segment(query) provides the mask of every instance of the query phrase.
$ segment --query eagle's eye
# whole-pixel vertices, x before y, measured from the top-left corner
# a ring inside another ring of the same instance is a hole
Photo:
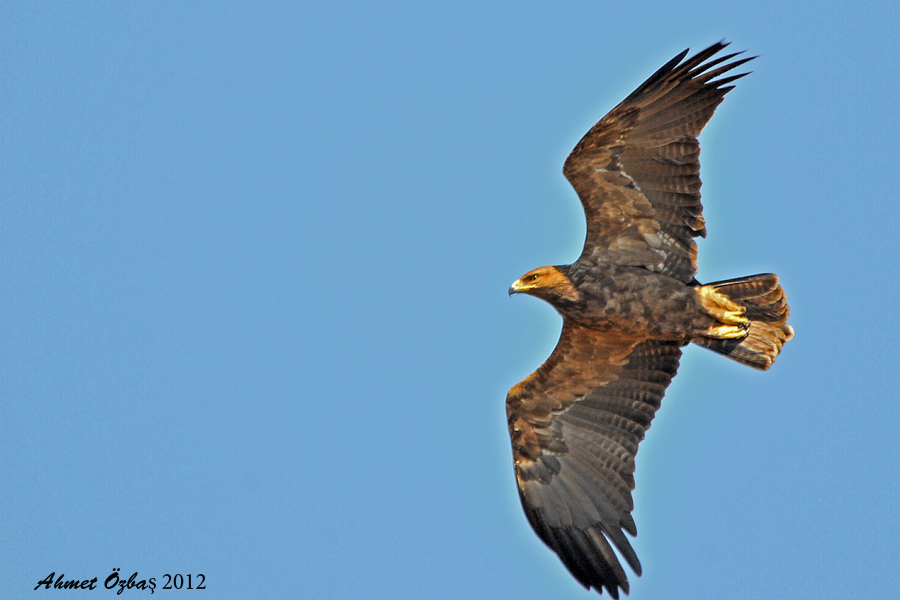
[[[539,277],[540,276],[536,274],[532,274],[527,278],[527,282],[532,282],[536,281]]]

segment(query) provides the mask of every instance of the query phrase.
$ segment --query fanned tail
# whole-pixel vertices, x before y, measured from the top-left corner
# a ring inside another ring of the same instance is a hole
[[[793,328],[786,322],[790,313],[786,295],[775,274],[759,274],[698,286],[697,293],[704,310],[717,321],[703,335],[692,340],[696,344],[724,355],[743,364],[762,370],[770,368],[786,342],[794,336]]]

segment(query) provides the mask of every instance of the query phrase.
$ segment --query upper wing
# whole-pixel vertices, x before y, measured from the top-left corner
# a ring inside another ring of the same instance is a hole
[[[745,58],[714,67],[735,57],[735,53],[708,60],[728,44],[719,42],[683,62],[688,50],[672,59],[590,129],[566,159],[563,171],[581,199],[587,217],[587,236],[582,258],[623,265],[638,266],[666,274],[689,283],[697,272],[697,246],[692,238],[706,234],[700,199],[699,148],[697,137],[729,90],[735,87],[726,85],[747,73],[712,80],[753,58]]]
[[[565,322],[557,348],[539,369],[511,389],[507,397],[507,413],[520,498],[527,517],[539,537],[558,554],[566,568],[585,588],[607,589],[613,598],[618,598],[618,589],[630,590],[626,575],[610,545],[610,540],[637,574],[641,573],[640,562],[622,530],[636,536],[636,526],[632,519],[635,455],[667,388],[677,370],[681,354],[680,343],[615,339]]]

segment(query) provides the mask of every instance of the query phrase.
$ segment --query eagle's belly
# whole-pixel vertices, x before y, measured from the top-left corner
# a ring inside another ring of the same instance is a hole
[[[577,274],[572,278],[579,295],[578,306],[571,310],[561,311],[565,316],[593,329],[605,331],[613,331],[642,338],[689,341],[697,331],[709,326],[709,318],[703,312],[694,287],[667,276],[645,270],[641,268],[621,267],[616,265],[598,265]]]

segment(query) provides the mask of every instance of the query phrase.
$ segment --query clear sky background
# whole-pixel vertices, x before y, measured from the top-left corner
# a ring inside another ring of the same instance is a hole
[[[119,3],[6,2],[0,11],[0,597],[112,596],[112,592],[31,591],[49,572],[103,581],[113,568],[153,578],[163,598],[460,599],[590,599],[530,530],[516,496],[504,410],[505,391],[541,363],[556,343],[561,321],[549,306],[529,297],[507,298],[508,284],[532,267],[574,261],[585,236],[581,205],[560,172],[564,157],[587,129],[671,56],[725,38],[758,57],[701,136],[707,240],[700,242],[701,281],[774,270],[789,294],[796,334],[770,372],[759,372],[691,347],[638,456],[634,543],[645,573],[632,578],[632,599],[895,598],[900,591],[900,504],[897,372],[898,302],[900,6],[897,2],[369,2]],[[205,574],[206,592],[160,590],[166,573]]]

